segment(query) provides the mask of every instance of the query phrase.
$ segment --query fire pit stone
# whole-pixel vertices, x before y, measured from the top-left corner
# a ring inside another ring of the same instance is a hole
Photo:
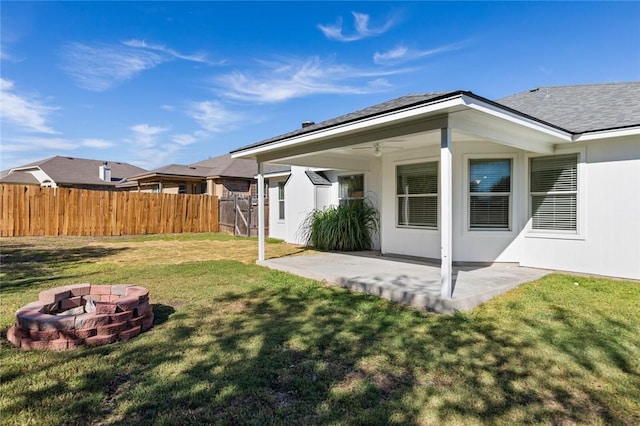
[[[7,339],[14,345],[24,350],[46,350],[61,351],[74,349],[83,345],[94,346],[112,343],[118,340],[127,341],[152,327],[154,316],[146,288],[129,284],[106,285],[76,284],[46,290],[39,293],[39,300],[26,305],[16,311],[16,322],[7,332]]]

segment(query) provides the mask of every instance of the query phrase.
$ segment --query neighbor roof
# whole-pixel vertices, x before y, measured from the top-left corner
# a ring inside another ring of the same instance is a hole
[[[70,157],[56,156],[11,169],[10,174],[2,179],[0,181],[5,182],[9,182],[9,178],[17,173],[26,175],[25,169],[33,169],[38,168],[48,175],[56,184],[75,184],[115,186],[120,181],[129,176],[142,173],[145,169],[126,163],[100,160],[78,158]],[[100,179],[99,174],[99,167],[107,163],[111,169],[111,182],[106,182]],[[17,179],[16,176],[11,179]]]
[[[0,178],[0,183],[22,184],[35,185],[39,185],[40,183],[33,174],[20,171],[18,171],[13,173],[5,175],[4,177]]]
[[[253,178],[258,172],[257,162],[254,160],[232,158],[230,153],[220,156],[211,158],[191,164],[191,166],[210,168],[211,172],[207,177],[232,177]],[[270,173],[286,171],[290,170],[290,167],[265,163],[263,167],[263,173]]]
[[[209,167],[182,165],[176,164],[172,164],[133,176],[129,176],[128,180],[136,180],[148,177],[157,176],[174,176],[185,177],[204,178],[211,175],[213,169]]]
[[[590,84],[582,85],[541,87],[511,95],[497,100],[499,104],[503,105],[575,133],[581,133],[622,128],[640,125],[640,82]]]

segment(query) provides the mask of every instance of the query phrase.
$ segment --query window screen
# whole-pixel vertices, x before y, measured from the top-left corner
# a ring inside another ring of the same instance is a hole
[[[511,175],[511,159],[474,159],[469,161],[469,229],[510,229]]]
[[[438,162],[416,163],[415,164],[401,165],[397,166],[396,172],[396,189],[398,201],[397,206],[397,226],[437,227],[438,223]]]
[[[530,163],[530,188],[532,229],[543,230],[577,231],[577,154],[566,155],[531,158]]]

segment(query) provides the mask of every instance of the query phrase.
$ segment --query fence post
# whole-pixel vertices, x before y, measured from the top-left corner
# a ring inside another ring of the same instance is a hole
[[[248,200],[248,204],[247,221],[247,237],[251,237],[251,226],[252,206],[252,198],[249,194]]]

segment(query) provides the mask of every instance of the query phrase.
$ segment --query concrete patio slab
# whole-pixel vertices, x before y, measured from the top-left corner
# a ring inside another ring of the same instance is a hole
[[[538,279],[551,272],[546,270],[521,267],[514,264],[500,264],[454,267],[453,279],[454,289],[452,299],[441,299],[440,294],[440,269],[438,265],[427,261],[386,256],[376,252],[356,252],[354,253],[326,253],[270,259],[257,263],[267,267],[292,273],[301,276],[341,286],[349,289],[374,295],[422,309],[444,313],[469,310],[523,283]]]

